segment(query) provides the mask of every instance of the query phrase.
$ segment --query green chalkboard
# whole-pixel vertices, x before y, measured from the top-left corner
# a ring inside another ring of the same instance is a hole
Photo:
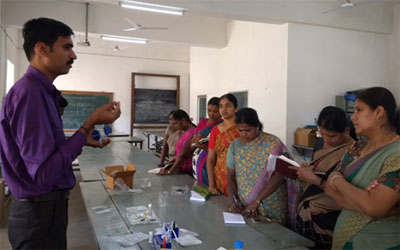
[[[79,128],[84,122],[91,113],[98,107],[108,103],[112,102],[113,98],[113,93],[105,92],[95,92],[73,91],[61,91],[64,98],[68,101],[68,105],[65,109],[62,118],[64,130],[75,130]]]

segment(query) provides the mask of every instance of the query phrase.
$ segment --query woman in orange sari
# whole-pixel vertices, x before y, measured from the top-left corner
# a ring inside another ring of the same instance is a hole
[[[219,112],[223,118],[223,122],[212,129],[210,136],[208,147],[207,166],[207,170],[209,182],[209,191],[215,195],[221,193],[227,195],[227,174],[226,157],[231,142],[240,136],[235,123],[235,114],[238,110],[237,99],[231,94],[226,94],[220,97],[219,106]]]

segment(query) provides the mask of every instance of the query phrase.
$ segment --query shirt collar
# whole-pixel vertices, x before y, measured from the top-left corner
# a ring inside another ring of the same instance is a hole
[[[41,85],[50,93],[54,93],[54,92],[58,93],[59,92],[52,82],[40,71],[31,65],[30,65],[27,70],[27,74],[29,74],[38,79]]]

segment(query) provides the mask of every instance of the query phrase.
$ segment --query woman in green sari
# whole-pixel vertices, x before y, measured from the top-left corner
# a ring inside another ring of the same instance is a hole
[[[342,168],[340,172],[335,171],[331,173],[325,185],[325,191],[337,204],[343,208],[336,223],[333,238],[333,249],[400,249],[399,205],[400,173],[400,142],[399,135],[400,131],[399,111],[396,111],[397,107],[395,99],[390,91],[381,87],[373,87],[358,94],[355,104],[355,112],[352,118],[357,133],[368,138],[368,141],[361,141],[354,144],[344,156],[340,164]],[[375,180],[379,181],[372,189],[367,185]]]
[[[235,213],[242,213],[250,217],[257,217],[259,216],[268,217],[274,221],[285,225],[287,221],[288,204],[287,199],[287,189],[282,177],[274,178],[270,178],[270,174],[267,170],[267,163],[270,154],[277,155],[281,155],[286,149],[285,145],[281,142],[279,138],[271,134],[268,134],[262,131],[262,126],[254,109],[248,108],[243,108],[237,112],[235,120],[239,131],[240,137],[232,142],[229,148],[227,156],[226,163],[228,170],[227,178],[228,182],[228,193],[231,200],[229,211]]]

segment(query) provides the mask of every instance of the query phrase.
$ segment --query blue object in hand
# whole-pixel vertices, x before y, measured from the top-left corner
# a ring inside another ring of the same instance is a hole
[[[95,129],[96,130],[93,130],[92,134],[92,138],[97,141],[100,141],[101,136],[99,131]]]
[[[107,136],[112,133],[112,130],[110,126],[108,125],[104,125],[104,129],[103,127],[105,135]]]

